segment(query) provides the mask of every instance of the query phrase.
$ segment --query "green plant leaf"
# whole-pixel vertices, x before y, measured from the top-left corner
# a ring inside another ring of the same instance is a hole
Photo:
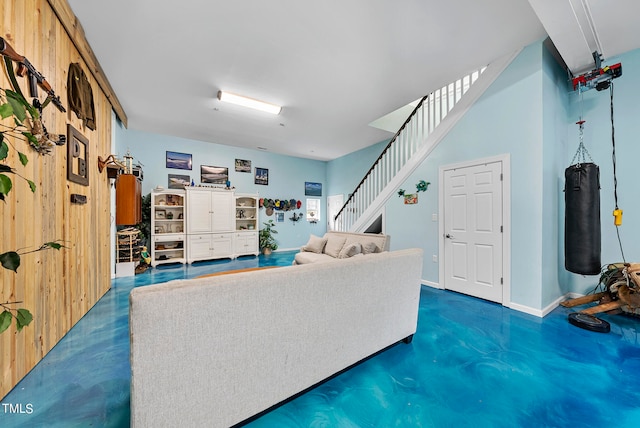
[[[36,147],[39,147],[40,145],[38,141],[31,133],[24,131],[22,133],[28,141]]]
[[[11,323],[12,317],[11,313],[8,310],[4,310],[0,315],[0,333],[5,332],[3,331],[7,330]]]
[[[4,164],[0,164],[0,172],[7,173],[14,173],[13,168],[8,165]]]
[[[5,269],[12,270],[17,273],[17,269],[20,265],[20,257],[18,253],[14,251],[11,251],[0,254],[0,263]]]
[[[23,166],[26,166],[28,162],[28,158],[24,153],[18,152],[19,157],[20,161]]]
[[[0,105],[0,116],[3,120],[4,119],[13,115],[13,110],[10,104],[9,103],[5,103],[5,104]]]
[[[3,160],[7,158],[9,148],[6,142],[2,141],[0,144],[0,160]]]
[[[47,242],[42,246],[58,250],[64,247],[63,245],[57,242],[53,241],[54,242]]]
[[[35,193],[36,189],[36,184],[32,181],[27,179],[27,181],[32,192]]]
[[[20,122],[24,122],[26,115],[26,107],[21,101],[19,95],[12,91],[6,91],[7,96],[7,100],[11,106],[12,110],[13,110],[13,114]]]
[[[12,182],[10,178],[3,174],[0,174],[0,194],[4,194],[5,195],[9,193],[9,192],[12,188]]]
[[[21,308],[17,310],[16,320],[17,324],[17,330],[21,332],[22,328],[30,324],[33,318],[32,314],[26,309],[22,308]]]

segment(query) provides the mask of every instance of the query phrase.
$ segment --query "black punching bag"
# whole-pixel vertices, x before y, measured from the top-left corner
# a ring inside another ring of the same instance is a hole
[[[586,275],[596,275],[601,273],[601,239],[599,167],[593,163],[573,164],[565,170],[565,269],[571,272]]]

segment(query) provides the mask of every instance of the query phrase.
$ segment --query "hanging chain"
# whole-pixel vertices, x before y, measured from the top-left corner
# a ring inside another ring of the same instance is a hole
[[[579,145],[577,150],[571,162],[571,165],[574,165],[577,159],[578,163],[576,164],[579,165],[586,162],[588,156],[589,162],[594,163],[589,153],[584,145],[584,126],[585,120],[582,119],[583,97],[582,92],[578,90],[579,94],[580,107],[581,111],[580,120],[575,124],[579,125]]]

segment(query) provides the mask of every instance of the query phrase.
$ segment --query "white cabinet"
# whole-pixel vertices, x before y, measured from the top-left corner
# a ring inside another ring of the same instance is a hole
[[[258,240],[258,231],[239,231],[235,233],[234,238],[235,256],[249,255],[259,255]]]
[[[195,261],[222,258],[231,258],[233,255],[233,247],[232,249],[233,238],[232,233],[216,233],[212,234],[203,234],[187,235],[187,250],[187,260],[189,264]]]
[[[150,254],[151,252],[151,265],[155,266],[166,263],[185,263],[185,257],[185,191],[183,190],[170,190],[153,190],[151,196],[151,230],[152,232]]]
[[[236,256],[249,255],[259,255],[258,240],[258,195],[252,194],[236,194],[235,199],[235,224],[234,245],[234,251]]]
[[[234,218],[235,197],[233,192],[227,190],[200,188],[186,188],[187,232],[187,262],[191,263],[195,261],[220,258],[234,258],[233,233],[235,227]]]
[[[234,230],[233,216],[234,196],[233,192],[215,189],[187,188],[187,212],[188,216],[187,225],[187,234],[226,232]]]

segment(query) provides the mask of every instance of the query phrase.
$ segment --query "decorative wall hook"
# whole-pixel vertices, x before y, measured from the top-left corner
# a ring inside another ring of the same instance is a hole
[[[110,154],[106,159],[104,159],[100,156],[98,156],[98,169],[101,174],[106,166],[112,164],[116,165],[117,167],[121,169],[125,169],[127,167],[119,161],[117,159],[114,154]]]

